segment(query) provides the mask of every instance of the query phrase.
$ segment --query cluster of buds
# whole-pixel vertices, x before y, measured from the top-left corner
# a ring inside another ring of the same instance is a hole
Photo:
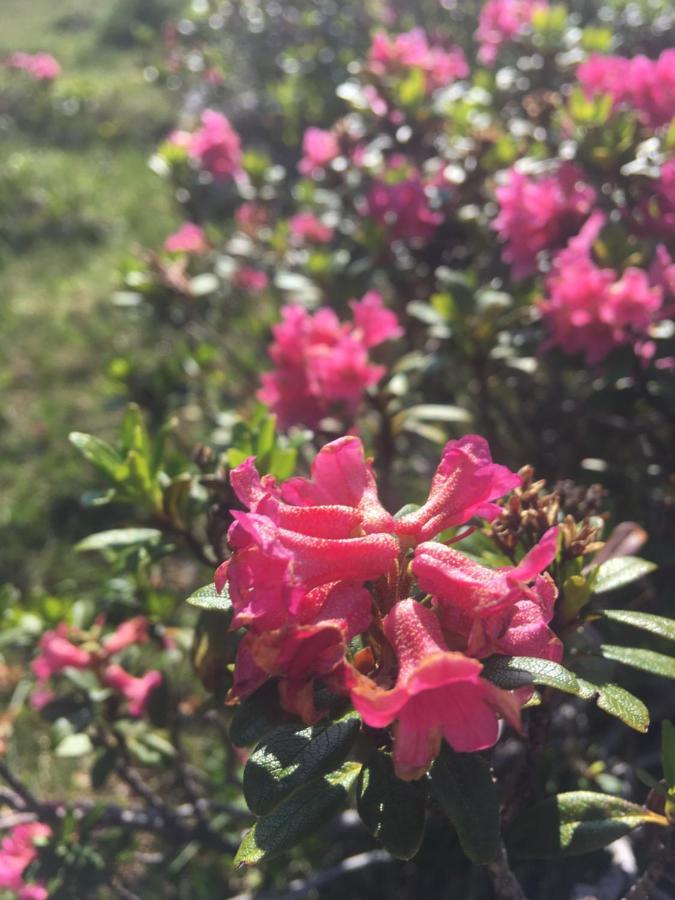
[[[312,724],[324,715],[317,686],[348,698],[366,725],[379,730],[392,726],[393,760],[399,777],[409,780],[421,777],[440,750],[442,739],[462,753],[491,747],[498,739],[500,718],[519,729],[520,711],[530,692],[501,690],[482,676],[482,659],[494,654],[531,656],[560,661],[562,645],[549,627],[558,590],[546,570],[557,556],[558,527],[550,527],[516,564],[493,569],[480,564],[450,545],[467,533],[459,529],[475,517],[490,521],[503,512],[496,500],[522,484],[520,476],[493,462],[487,444],[481,437],[469,436],[447,443],[424,505],[395,517],[380,505],[374,472],[358,437],[343,437],[323,447],[314,460],[310,478],[292,478],[280,484],[272,476],[259,477],[252,457],[231,472],[232,487],[247,511],[236,511],[228,536],[233,555],[216,571],[216,589],[228,589],[234,611],[231,628],[246,630],[238,647],[230,703],[238,703],[270,679],[277,679],[281,706]]]

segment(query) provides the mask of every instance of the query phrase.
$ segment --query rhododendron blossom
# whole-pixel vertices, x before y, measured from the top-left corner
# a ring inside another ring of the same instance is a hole
[[[505,183],[495,190],[501,212],[491,224],[505,243],[502,258],[511,265],[514,277],[522,278],[534,273],[537,267],[537,256],[541,251],[554,249],[560,246],[566,238],[575,233],[592,210],[596,197],[596,191],[583,181],[583,174],[574,164],[566,163],[555,174],[539,178],[528,176],[514,168],[508,171]]]
[[[211,174],[216,181],[239,178],[242,174],[241,159],[242,155],[240,138],[225,115],[207,108],[201,115],[201,125],[193,132],[175,131],[168,138],[169,143],[184,148],[190,158]]]
[[[284,482],[257,473],[252,456],[231,472],[231,485],[246,511],[234,511],[228,541],[233,554],[215,573],[216,590],[227,588],[233,607],[232,629],[245,628],[238,652],[229,703],[239,702],[271,678],[277,679],[281,706],[311,724],[326,714],[316,702],[316,681],[338,694],[348,695],[365,723],[378,730],[393,725],[393,758],[399,778],[419,779],[437,755],[443,738],[457,751],[468,752],[492,746],[498,738],[500,717],[517,728],[525,691],[502,691],[484,678],[479,656],[521,653],[559,661],[562,646],[549,627],[557,591],[545,569],[555,560],[558,528],[554,527],[515,565],[490,570],[437,540],[448,528],[464,525],[475,517],[491,519],[503,508],[495,502],[520,483],[519,476],[493,462],[486,442],[476,435],[447,443],[424,504],[401,517],[393,517],[380,503],[374,469],[357,437],[343,437],[324,446],[313,461],[309,478],[293,477]],[[350,642],[359,636],[365,649],[355,655]],[[431,592],[431,605],[416,598]]]
[[[39,81],[53,81],[61,74],[61,67],[57,60],[50,54],[46,53],[38,53],[32,54],[24,52],[17,52],[12,54],[6,59],[5,64],[10,68],[16,69],[24,71],[32,78]]]
[[[544,321],[551,333],[551,343],[557,344],[567,353],[583,353],[589,364],[599,363],[614,347],[635,343],[644,337],[650,325],[659,318],[663,300],[661,287],[651,284],[647,272],[629,266],[621,276],[613,269],[598,267],[592,258],[591,248],[604,222],[602,213],[594,213],[580,232],[555,259],[552,273],[547,280],[547,298],[540,303]]]
[[[547,7],[547,0],[489,0],[483,7],[480,14],[478,26],[475,36],[480,46],[478,58],[484,65],[491,66],[495,64],[498,53],[502,45],[520,36],[530,23],[536,10]]]
[[[32,668],[39,680],[45,681],[67,668],[71,668],[83,670],[89,668],[93,662],[92,654],[73,644],[68,638],[69,631],[66,623],[60,623],[56,629],[44,633],[39,641],[40,655],[32,662]]]
[[[20,900],[46,900],[48,893],[45,887],[39,884],[27,884],[24,880],[23,876],[26,869],[37,857],[36,841],[48,838],[51,834],[51,828],[41,822],[15,825],[0,843],[0,890],[14,892]]]
[[[259,293],[265,290],[268,285],[269,281],[267,274],[262,271],[252,267],[244,266],[236,271],[233,276],[233,284],[238,289],[252,293]]]
[[[340,153],[339,143],[335,135],[329,131],[314,127],[310,127],[305,132],[303,139],[303,156],[298,165],[300,173],[308,176],[322,170],[334,160]]]
[[[333,229],[327,226],[313,214],[309,212],[295,214],[289,221],[289,227],[291,235],[296,239],[302,242],[316,243],[318,244],[327,243],[332,239],[333,233]]]
[[[394,314],[384,308],[380,295],[370,291],[363,299],[352,303],[354,318],[352,323],[341,323],[333,311],[325,306],[312,315],[301,306],[290,305],[282,308],[282,322],[274,328],[274,341],[270,349],[270,355],[275,365],[274,371],[264,374],[258,397],[276,413],[283,428],[297,423],[315,427],[323,417],[333,412],[354,416],[362,400],[365,390],[378,382],[385,373],[384,367],[370,363],[369,350],[382,342],[399,336],[401,332]]]
[[[178,230],[167,237],[164,244],[165,249],[170,252],[175,253],[181,252],[198,254],[202,253],[208,249],[208,242],[202,228],[194,223],[190,222],[185,222]]]
[[[424,180],[416,169],[409,167],[401,172],[401,160],[395,159],[390,162],[388,173],[384,178],[376,179],[366,197],[363,212],[380,226],[389,240],[407,240],[422,242],[429,240],[443,220],[442,213],[431,208]]]
[[[641,55],[631,57],[593,55],[578,67],[576,76],[590,98],[600,94],[610,95],[615,107],[634,109],[646,125],[655,128],[668,124],[675,115],[675,49],[666,49],[655,61]]]
[[[107,667],[103,674],[103,683],[120,693],[128,703],[128,711],[131,716],[140,717],[145,714],[152,693],[161,684],[163,675],[158,671],[152,670],[141,677],[134,677],[118,664],[112,664]]]
[[[392,36],[380,31],[374,34],[368,60],[370,71],[379,76],[400,73],[404,74],[411,68],[419,68],[424,72],[427,92],[452,83],[455,79],[467,77],[469,70],[463,52],[458,47],[447,50],[440,46],[431,45],[423,28],[415,28],[408,32]]]

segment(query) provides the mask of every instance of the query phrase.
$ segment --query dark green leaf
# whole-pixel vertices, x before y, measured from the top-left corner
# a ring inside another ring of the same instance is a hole
[[[276,682],[269,682],[260,688],[237,707],[232,718],[229,729],[230,740],[236,747],[246,747],[254,745],[267,733],[284,722],[288,723],[291,717],[280,708],[277,686]]]
[[[156,544],[161,540],[162,532],[156,529],[148,528],[123,528],[99,532],[88,536],[78,543],[75,549],[79,551],[100,551],[123,548],[141,544]]]
[[[512,690],[530,684],[538,684],[548,686],[575,695],[579,695],[579,686],[575,675],[561,665],[551,661],[536,658],[522,657],[493,656],[486,661],[484,665],[483,675],[501,688]]]
[[[105,748],[97,757],[92,767],[90,775],[92,787],[96,790],[103,788],[110,774],[114,771],[117,760],[117,752],[112,748]]]
[[[585,700],[595,699],[598,707],[605,712],[618,718],[630,727],[645,734],[649,725],[649,711],[643,702],[626,690],[613,683],[595,683],[577,676],[580,691],[579,696]]]
[[[243,783],[245,799],[250,810],[257,815],[265,815],[269,813],[291,794],[310,780],[335,768],[343,762],[359,731],[360,720],[357,714],[352,712],[337,721],[299,729],[292,725],[281,726],[270,733],[258,747],[249,759],[244,772]]]
[[[597,611],[597,614],[607,619],[653,633],[668,640],[675,641],[675,620],[662,616],[630,610],[615,609]]]
[[[595,594],[603,593],[618,589],[639,579],[653,571],[657,568],[655,564],[635,556],[623,556],[610,559],[600,565],[595,574],[593,588]]]
[[[361,765],[355,762],[347,762],[339,769],[311,782],[291,795],[269,815],[259,820],[243,839],[234,861],[235,865],[254,865],[286,851],[313,834],[339,811],[359,773]]]
[[[675,787],[675,726],[670,722],[665,719],[662,723],[662,764],[664,777],[667,783],[669,788]]]
[[[658,676],[675,679],[675,658],[649,650],[611,645],[601,645],[600,650],[601,655],[605,658]]]
[[[603,848],[645,822],[654,820],[654,815],[644,808],[617,797],[593,792],[577,791],[557,795],[524,811],[511,825],[507,833],[507,843],[511,854],[522,859],[544,859],[570,855],[579,855]]]
[[[187,598],[186,602],[201,609],[213,611],[219,611],[230,614],[232,606],[227,585],[224,586],[222,591],[218,592],[214,584],[209,584],[200,588]]]
[[[364,825],[389,853],[399,859],[411,859],[418,851],[424,835],[425,821],[426,791],[424,781],[406,782],[396,777],[391,758],[380,752],[373,752],[361,772],[357,789],[357,808]]]
[[[431,769],[429,776],[432,794],[454,826],[463,850],[472,861],[482,865],[497,859],[501,847],[499,801],[489,764],[477,753],[457,753],[444,743],[441,753]]]

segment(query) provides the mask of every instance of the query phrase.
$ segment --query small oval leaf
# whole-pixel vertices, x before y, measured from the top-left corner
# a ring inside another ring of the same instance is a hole
[[[616,609],[594,611],[593,615],[598,615],[611,621],[615,621],[632,627],[652,633],[671,641],[675,641],[675,620],[667,617],[631,610]]]
[[[600,648],[600,652],[603,658],[623,664],[658,676],[675,679],[675,658],[649,650],[603,644]]]
[[[514,820],[507,833],[507,842],[510,852],[516,857],[522,859],[548,859],[562,856],[579,855],[603,848],[645,822],[654,821],[653,814],[644,808],[621,798],[594,792],[578,791],[556,795],[526,810]]]
[[[634,730],[644,733],[648,730],[650,720],[648,709],[641,700],[620,686],[609,682],[600,684],[595,683],[577,676],[580,692],[579,696],[585,700],[595,699],[598,707],[606,713],[619,719]]]
[[[112,529],[90,535],[79,542],[74,549],[78,551],[103,551],[111,549],[118,549],[143,544],[158,544],[162,537],[162,532],[157,529],[149,528],[130,528]]]
[[[362,769],[357,790],[357,808],[364,825],[389,853],[399,859],[410,860],[418,851],[424,835],[426,798],[426,787],[423,781],[406,782],[397,778],[390,757],[380,752],[374,752]]]
[[[499,800],[488,762],[476,753],[457,753],[445,744],[431,769],[429,775],[431,793],[452,823],[456,831],[463,850],[472,861],[479,864],[488,864],[499,856],[501,845]]]
[[[570,694],[579,695],[579,686],[575,675],[560,664],[547,660],[529,657],[519,657],[493,656],[484,662],[483,675],[499,687],[510,690],[531,684],[539,684],[554,688]]]
[[[312,835],[338,812],[360,772],[361,763],[347,762],[339,769],[309,783],[291,795],[269,815],[261,818],[245,836],[234,859],[234,865],[253,865],[289,850],[302,840]]]
[[[655,564],[639,557],[631,556],[623,556],[610,559],[602,563],[598,568],[595,574],[593,592],[599,594],[615,590],[633,582],[645,576],[657,568]]]
[[[254,745],[266,734],[281,724],[291,722],[291,717],[281,709],[279,702],[278,691],[276,682],[268,682],[262,686],[236,708],[229,727],[229,736],[232,743],[238,747],[249,747]]]
[[[232,606],[227,585],[224,586],[222,591],[219,593],[214,584],[209,584],[200,588],[187,598],[186,602],[201,609],[212,611],[218,611],[229,614],[232,610]]]
[[[357,735],[360,727],[360,720],[357,714],[352,712],[337,721],[299,729],[292,725],[281,726],[270,733],[252,754],[244,770],[243,783],[245,799],[250,810],[257,815],[265,815],[269,813],[296,790],[313,778],[335,768],[343,762]]]

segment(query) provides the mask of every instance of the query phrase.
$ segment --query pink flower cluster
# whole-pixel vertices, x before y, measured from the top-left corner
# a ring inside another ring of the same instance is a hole
[[[391,159],[383,178],[376,179],[366,196],[362,212],[377,223],[383,230],[389,241],[401,240],[419,243],[429,241],[443,220],[443,214],[439,211],[431,208],[426,183],[416,168],[408,165],[399,156]]]
[[[520,36],[531,22],[535,11],[548,5],[547,0],[489,0],[482,8],[480,13],[478,27],[475,36],[480,46],[478,56],[480,62],[490,67],[494,66],[499,51],[502,45]]]
[[[240,178],[242,171],[241,161],[242,155],[240,138],[225,115],[207,108],[201,115],[201,126],[193,132],[175,131],[169,137],[169,143],[182,147],[186,150],[189,157],[210,174],[217,181]]]
[[[333,229],[329,227],[319,220],[315,215],[310,212],[301,212],[292,217],[289,221],[289,227],[291,235],[299,242],[303,243],[305,242],[318,244],[322,244],[330,242],[333,236]]]
[[[392,36],[378,31],[373,37],[368,59],[368,65],[371,72],[379,77],[387,75],[406,74],[411,68],[418,68],[424,72],[427,92],[431,92],[469,74],[468,64],[462,50],[456,47],[447,50],[440,46],[431,45],[424,30],[418,27],[408,32]]]
[[[580,232],[554,260],[553,270],[547,281],[547,297],[540,304],[544,320],[551,333],[551,342],[559,346],[568,354],[583,353],[588,364],[598,363],[615,347],[628,344],[638,344],[643,340],[650,325],[659,318],[663,303],[663,289],[651,283],[648,273],[639,268],[629,267],[620,275],[613,269],[599,267],[592,258],[592,246],[605,222],[603,213],[595,212]]]
[[[330,131],[310,126],[304,133],[303,142],[303,155],[298,165],[299,172],[304,175],[309,176],[321,171],[340,155],[340,147],[336,136]]]
[[[495,744],[501,717],[518,729],[524,693],[500,690],[483,677],[480,659],[495,653],[526,655],[560,661],[563,647],[549,628],[557,592],[551,577],[543,572],[556,557],[557,527],[552,528],[518,565],[493,569],[480,565],[438,539],[445,530],[465,524],[474,516],[492,519],[501,508],[494,502],[521,482],[518,476],[492,461],[487,443],[478,436],[469,436],[447,443],[426,500],[418,509],[395,519],[380,503],[372,465],[357,437],[343,437],[323,447],[313,462],[310,479],[292,478],[279,485],[272,476],[259,477],[252,457],[231,473],[232,487],[247,511],[235,512],[228,538],[233,554],[215,573],[217,590],[227,585],[234,610],[232,629],[246,628],[238,653],[231,702],[244,698],[270,678],[277,678],[281,705],[310,723],[322,717],[313,691],[317,678],[332,691],[347,695],[367,725],[380,729],[393,725],[394,761],[399,778],[418,779],[437,755],[443,738],[457,751],[472,752]],[[359,634],[364,648],[353,655],[348,644]]]
[[[6,59],[5,64],[10,68],[24,71],[33,79],[39,81],[53,81],[61,74],[61,68],[58,62],[52,55],[45,53],[38,53],[32,54],[24,52],[15,52]]]
[[[47,689],[46,683],[54,676],[68,668],[93,671],[104,685],[111,687],[127,701],[127,708],[130,716],[139,717],[144,715],[152,693],[163,681],[160,671],[153,670],[139,678],[128,673],[118,664],[109,660],[132,645],[147,643],[149,639],[147,619],[141,616],[126,621],[100,641],[93,641],[80,645],[74,644],[70,638],[77,635],[63,622],[56,629],[45,632],[39,642],[40,653],[31,666],[38,680],[38,685],[32,696],[33,705],[39,708],[52,699],[53,695]]]
[[[537,256],[541,251],[558,249],[568,237],[575,233],[590,213],[596,198],[596,191],[583,180],[583,173],[573,163],[564,163],[555,174],[539,178],[530,177],[513,168],[508,171],[505,183],[495,189],[500,210],[492,225],[505,244],[502,254],[503,261],[510,264],[515,278],[522,278],[537,272]]]
[[[576,76],[590,98],[601,93],[610,95],[616,107],[623,107],[636,110],[644,123],[653,128],[669,124],[675,114],[675,48],[663,51],[655,61],[641,55],[630,57],[593,55],[578,67]]]
[[[190,222],[185,222],[178,230],[167,237],[164,243],[164,247],[168,252],[175,253],[202,254],[207,250],[209,245],[203,229],[194,223]]]
[[[41,823],[17,824],[0,843],[0,890],[14,893],[19,900],[46,900],[48,893],[45,887],[40,884],[29,884],[24,881],[23,875],[26,869],[37,857],[36,840],[44,840],[51,835],[50,827]]]
[[[314,427],[327,415],[338,412],[353,417],[362,401],[364,391],[378,382],[385,372],[384,367],[370,363],[369,350],[386,341],[400,336],[402,332],[395,315],[384,307],[382,297],[372,290],[360,300],[350,302],[354,321],[342,324],[330,308],[323,307],[313,315],[299,305],[288,305],[282,308],[282,322],[274,327],[274,342],[269,350],[276,369],[263,375],[258,397],[276,413],[282,429],[298,423]]]

